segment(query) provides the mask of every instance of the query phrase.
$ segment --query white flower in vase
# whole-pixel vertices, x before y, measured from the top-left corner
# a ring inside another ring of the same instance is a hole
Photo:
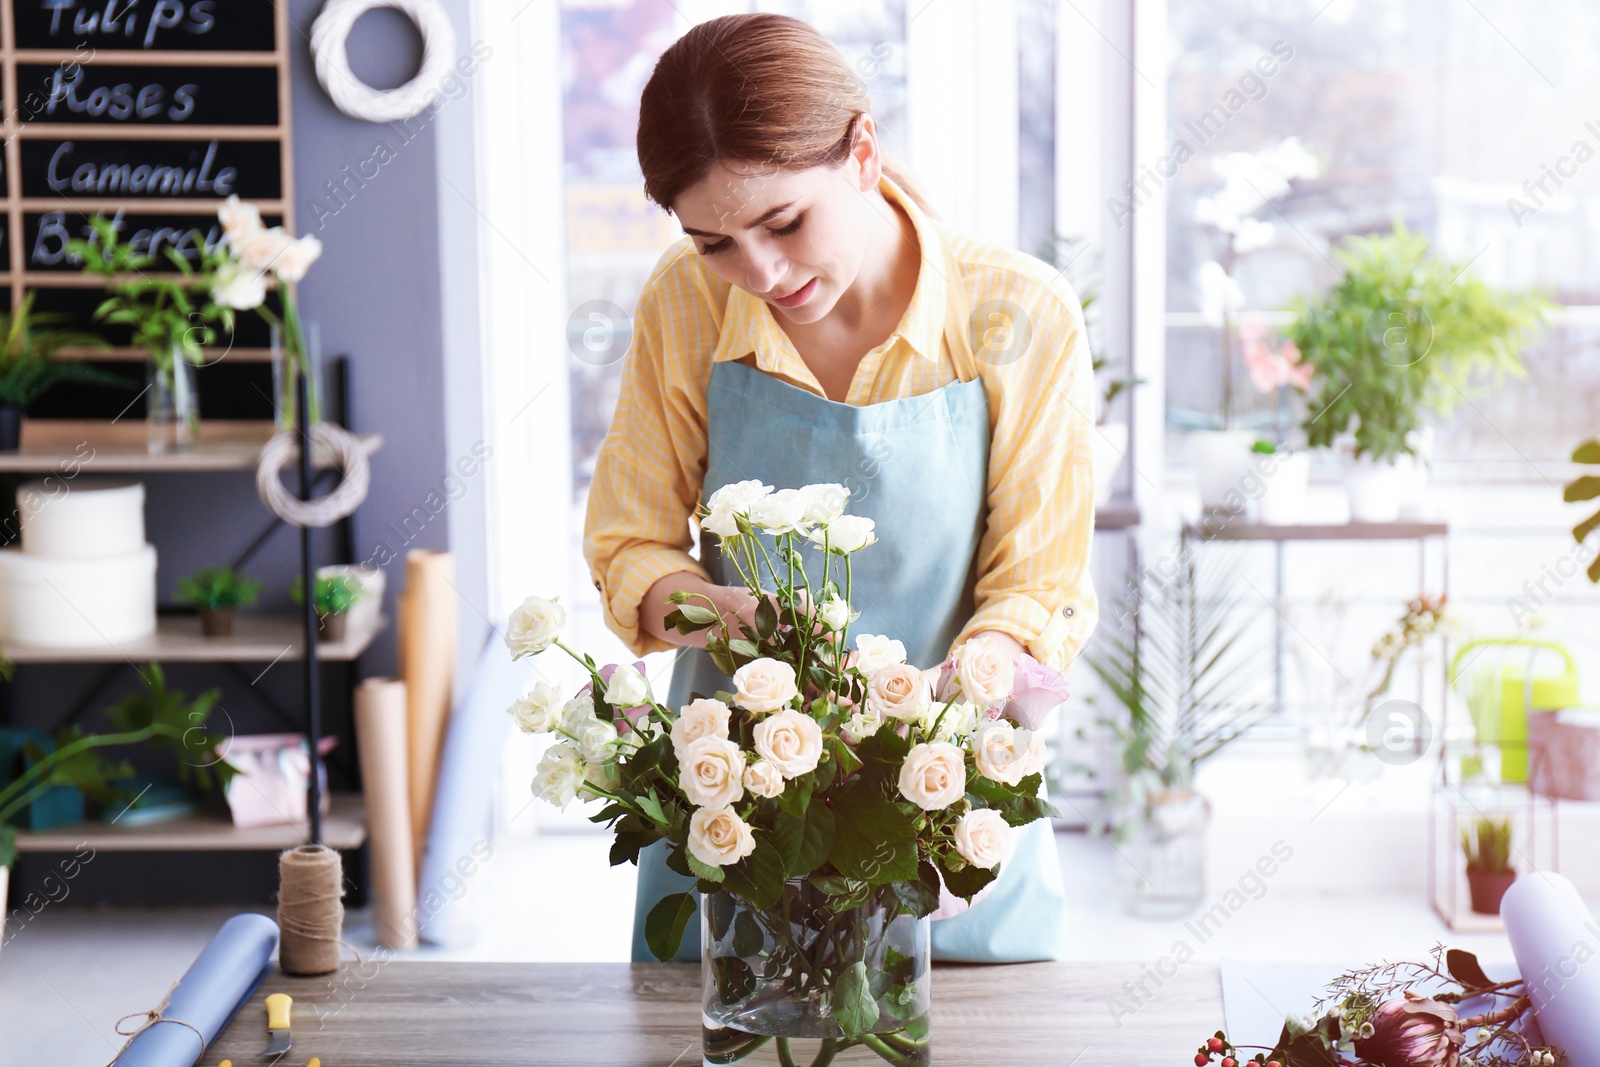
[[[745,754],[734,741],[707,735],[685,746],[680,762],[680,787],[685,797],[693,804],[706,807],[720,807],[739,801],[743,795],[743,778],[746,765]]]
[[[739,862],[754,850],[756,842],[750,827],[730,807],[702,808],[691,815],[687,845],[690,852],[695,858],[709,866],[725,866]]]
[[[542,652],[555,642],[567,618],[565,609],[555,600],[530,595],[510,616],[504,640],[514,659]]]
[[[852,612],[848,602],[838,597],[829,597],[819,609],[818,616],[825,626],[830,630],[836,632],[844,630],[847,625],[859,617],[859,613]]]
[[[265,278],[261,272],[236,263],[229,262],[218,265],[213,279],[211,289],[212,296],[217,304],[236,310],[253,310],[261,305],[266,295]]]
[[[990,871],[1004,859],[1007,838],[1011,829],[999,812],[992,809],[976,809],[966,813],[957,824],[954,835],[956,850],[969,864]]]
[[[744,788],[754,795],[765,798],[774,798],[782,794],[786,784],[784,778],[775,765],[765,760],[758,760],[747,765],[744,774]]]
[[[559,688],[540,680],[530,691],[515,702],[507,709],[519,728],[526,733],[548,732],[558,726],[562,704]]]
[[[848,487],[835,483],[818,483],[803,487],[800,491],[806,502],[805,518],[807,522],[825,524],[833,522],[842,517],[850,494]]]
[[[733,676],[737,703],[746,710],[756,713],[772,712],[784,707],[799,695],[795,671],[792,665],[770,658],[761,658],[750,662],[737,669]]]
[[[1197,278],[1200,298],[1200,312],[1207,324],[1219,328],[1224,324],[1224,317],[1244,308],[1244,295],[1238,281],[1230,276],[1219,261],[1207,261],[1199,270]]]
[[[965,794],[966,768],[962,750],[949,742],[923,742],[912,747],[902,765],[898,781],[899,793],[925,811],[942,810],[961,800]]]
[[[757,753],[776,768],[784,778],[789,779],[808,773],[816,768],[820,760],[823,741],[819,724],[809,716],[792,709],[785,709],[757,723],[754,728],[752,740]]]
[[[648,682],[636,667],[625,664],[616,666],[605,686],[605,699],[615,709],[639,707],[650,701],[650,691]]]
[[[725,739],[729,737],[730,708],[722,701],[709,698],[702,698],[693,701],[683,707],[671,727],[670,735],[672,744],[681,763],[683,756],[683,751],[690,743],[707,736]]]
[[[980,776],[1014,787],[1025,777],[1034,772],[1039,756],[1033,748],[1034,731],[1016,728],[1008,720],[1000,719],[982,723],[973,736],[973,749],[975,762]],[[1040,738],[1040,752],[1046,751]]]
[[[866,700],[868,707],[877,711],[887,718],[910,722],[920,720],[932,703],[932,684],[929,674],[908,664],[900,663],[886,665],[873,672],[869,678]]]
[[[808,500],[801,490],[786,488],[765,496],[755,502],[749,509],[749,518],[752,525],[773,536],[802,531],[808,524],[806,519]]]
[[[907,654],[904,644],[900,641],[882,635],[862,634],[856,637],[856,648],[857,656],[853,667],[868,679],[883,667],[906,662]]]
[[[861,516],[844,515],[823,526],[812,530],[807,536],[810,541],[836,554],[843,555],[852,554],[876,542],[874,520]]]
[[[1010,697],[1015,677],[1015,663],[992,638],[979,636],[969,639],[956,652],[955,676],[963,697],[982,707],[990,707],[1004,702]]]
[[[580,751],[570,743],[563,741],[552,745],[544,754],[537,768],[532,785],[533,794],[562,809],[575,798],[577,789],[585,779],[586,767]]]

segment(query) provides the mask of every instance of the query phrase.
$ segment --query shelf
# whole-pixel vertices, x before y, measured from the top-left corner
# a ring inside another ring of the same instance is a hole
[[[201,634],[198,615],[158,616],[156,635],[132,641],[92,646],[40,647],[7,642],[3,653],[15,663],[120,662],[266,662],[301,659],[304,620],[298,615],[238,615],[230,637],[206,637]],[[375,625],[364,628],[349,625],[343,641],[319,641],[318,660],[351,661],[363,653],[387,624],[381,616]]]
[[[16,844],[20,852],[72,852],[86,845],[98,851],[250,851],[286,849],[310,842],[307,822],[237,829],[220,811],[181,816],[164,822],[140,826],[123,826],[90,821],[43,831],[18,831]],[[336,794],[331,799],[330,812],[323,820],[323,844],[336,849],[359,848],[367,838],[363,798],[358,794]]]
[[[1096,531],[1114,531],[1131,529],[1139,525],[1141,516],[1138,507],[1130,501],[1120,501],[1114,500],[1105,506],[1096,508],[1094,518]]]
[[[17,452],[0,453],[0,472],[54,474],[69,478],[85,471],[94,474],[136,472],[185,472],[251,470],[256,469],[261,449],[275,433],[271,421],[227,420],[201,421],[199,443],[186,450],[167,453],[149,453],[143,418],[118,422],[79,420],[24,420],[21,446]],[[383,445],[382,434],[358,434],[369,457]],[[326,468],[331,464],[312,456],[317,468]]]
[[[1417,520],[1388,523],[1335,523],[1276,525],[1239,522],[1220,523],[1213,529],[1202,523],[1186,523],[1183,529],[1185,536],[1205,541],[1367,541],[1414,540],[1448,535],[1448,523]]]

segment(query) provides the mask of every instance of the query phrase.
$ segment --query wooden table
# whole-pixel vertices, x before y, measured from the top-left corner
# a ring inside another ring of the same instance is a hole
[[[700,1064],[699,964],[563,964],[383,962],[372,960],[320,978],[288,978],[275,970],[200,1061],[206,1067],[230,1058],[236,1067],[269,1063],[258,1054],[266,1045],[264,995],[281,991],[293,996],[293,1047],[274,1067],[303,1067],[316,1055],[325,1067],[599,1067],[689,1067]],[[997,966],[939,964],[934,969],[932,1049],[935,1067],[1139,1067],[1183,1067],[1206,1037],[1222,1026],[1221,990],[1216,966],[1195,962],[1155,986],[1154,972],[1138,963],[1047,963]],[[1136,1008],[1122,984],[1147,974],[1148,997]],[[1115,996],[1133,1013],[1114,1018],[1108,998]]]

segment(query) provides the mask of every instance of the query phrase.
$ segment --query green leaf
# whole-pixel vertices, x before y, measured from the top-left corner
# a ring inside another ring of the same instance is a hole
[[[739,910],[733,924],[732,951],[738,957],[753,957],[762,950],[765,940],[762,930],[753,913],[747,910]]]
[[[783,792],[775,800],[780,809],[794,817],[803,817],[809,805],[812,789],[807,775],[788,781]]]
[[[655,958],[664,961],[669,960],[677,954],[689,921],[698,911],[694,893],[682,893],[664,897],[651,908],[646,918],[645,931],[647,944]]]
[[[851,747],[841,739],[835,738],[833,742],[833,750],[840,774],[847,775],[863,767],[862,761]]]
[[[725,879],[724,868],[705,864],[686,849],[684,855],[685,861],[693,874],[703,880],[721,884]]]
[[[727,889],[742,897],[758,909],[770,908],[776,904],[782,891],[784,876],[783,862],[776,849],[769,843],[759,840],[751,854],[737,864],[722,868]]]
[[[891,888],[904,907],[914,916],[919,918],[932,913],[938,907],[940,894],[940,883],[937,871],[930,862],[923,860],[919,865],[919,879],[892,883]]]
[[[639,853],[644,844],[645,835],[638,833],[618,833],[612,844],[609,855],[610,866],[616,866],[626,863],[633,863],[637,864]]]
[[[1574,449],[1571,458],[1573,462],[1585,464],[1600,464],[1600,438],[1593,438],[1582,443]]]
[[[841,874],[875,884],[916,879],[918,861],[915,830],[912,819],[879,792],[875,784],[858,780],[837,796],[834,803],[835,835],[829,859]]]
[[[845,1038],[852,1040],[868,1032],[878,1019],[879,1009],[872,995],[864,961],[859,960],[837,975],[831,997],[833,1013]]]
[[[953,895],[966,899],[970,902],[971,897],[991,882],[998,876],[998,872],[968,865],[964,866],[960,871],[953,871],[941,865],[941,871],[945,885]]]
[[[1565,502],[1578,502],[1590,500],[1600,496],[1600,476],[1584,475],[1565,485],[1563,496]]]
[[[835,832],[833,814],[823,802],[811,804],[808,812],[798,817],[787,812],[779,812],[774,825],[773,842],[782,859],[784,870],[789,877],[800,877],[810,874],[827,860],[832,846]]]
[[[777,611],[771,599],[764,596],[759,599],[755,614],[755,619],[758,633],[762,640],[769,640],[776,634],[778,627],[778,620]]]

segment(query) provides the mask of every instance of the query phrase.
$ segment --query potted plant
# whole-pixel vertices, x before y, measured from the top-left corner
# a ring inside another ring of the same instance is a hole
[[[203,634],[208,637],[230,636],[232,632],[236,607],[253,604],[261,588],[261,582],[249,578],[232,568],[207,566],[179,580],[178,599],[198,606]]]
[[[1311,445],[1330,446],[1344,434],[1354,435],[1346,457],[1346,484],[1353,522],[1393,522],[1403,509],[1402,487],[1417,453],[1425,408],[1447,418],[1478,376],[1523,375],[1519,349],[1534,335],[1550,305],[1534,293],[1498,290],[1465,273],[1468,264],[1430,256],[1426,239],[1397,223],[1391,234],[1349,238],[1336,254],[1344,271],[1341,281],[1316,301],[1297,300],[1288,336],[1317,368],[1317,383],[1302,424]]]
[[[41,396],[57,385],[70,383],[129,388],[131,383],[120,377],[77,362],[60,360],[55,357],[64,347],[75,346],[104,349],[109,347],[104,339],[91,333],[50,325],[69,320],[67,315],[34,313],[32,308],[36,293],[30,289],[13,312],[0,312],[0,423],[0,452],[11,452],[19,448],[22,419],[28,407]]]
[[[187,448],[199,439],[199,408],[194,369],[205,362],[205,347],[216,340],[218,326],[230,334],[234,326],[234,310],[212,298],[216,272],[230,259],[224,248],[209,244],[198,231],[191,232],[194,262],[168,244],[159,255],[135,251],[133,244],[119,242],[116,225],[99,214],[90,219],[93,239],[74,238],[67,242],[68,255],[88,274],[104,278],[109,295],[95,310],[95,319],[132,328],[133,344],[147,351],[146,425],[150,452]]]
[[[1577,477],[1564,488],[1563,499],[1569,503],[1595,500],[1600,494],[1600,476],[1584,474]],[[1572,453],[1572,462],[1591,466],[1600,464],[1600,436],[1582,442]],[[1573,526],[1572,533],[1575,541],[1582,545],[1600,526],[1600,510]],[[1586,573],[1592,582],[1600,583],[1600,555],[1589,564]]]
[[[1263,484],[1256,505],[1256,521],[1266,524],[1287,525],[1302,522],[1309,483],[1310,453],[1304,449],[1292,447],[1285,442],[1291,393],[1304,393],[1309,386],[1314,370],[1291,341],[1269,344],[1270,326],[1259,316],[1254,316],[1241,323],[1238,330],[1242,352],[1242,361],[1254,388],[1262,394],[1274,394],[1276,433],[1272,439],[1260,438],[1250,447],[1254,457],[1269,456],[1270,460],[1253,459]]]
[[[1171,409],[1168,421],[1187,431],[1203,511],[1226,505],[1229,495],[1238,491],[1251,466],[1252,421],[1239,410],[1235,369],[1235,315],[1246,302],[1236,271],[1245,256],[1270,244],[1276,235],[1273,224],[1255,216],[1265,205],[1288,194],[1295,180],[1317,178],[1321,164],[1297,138],[1291,136],[1278,144],[1253,153],[1232,152],[1213,159],[1213,167],[1223,180],[1222,189],[1195,202],[1194,219],[1217,229],[1223,237],[1220,258],[1202,264],[1197,277],[1202,317],[1219,331],[1222,377],[1219,413]]]
[[[363,593],[362,583],[356,576],[346,574],[317,575],[314,585],[314,605],[319,621],[319,630],[323,638],[330,641],[339,641],[345,638],[348,613]],[[291,587],[291,594],[296,604],[304,604],[303,581],[301,576]]]
[[[1137,592],[1112,613],[1123,625],[1102,628],[1084,658],[1127,715],[1101,720],[1116,736],[1121,752],[1120,779],[1107,796],[1107,816],[1122,859],[1117,881],[1118,900],[1128,912],[1147,915],[1181,914],[1201,903],[1205,893],[1205,841],[1210,805],[1194,786],[1195,771],[1264,718],[1270,709],[1249,696],[1249,687],[1258,679],[1261,650],[1244,641],[1248,627],[1229,591],[1237,586],[1236,576],[1223,570],[1201,577],[1191,556],[1168,582],[1144,573]]]
[[[1467,827],[1461,828],[1461,843],[1465,856],[1471,911],[1481,914],[1498,915],[1504,895],[1517,875],[1510,862],[1511,842],[1510,818],[1495,819],[1480,817],[1472,821],[1470,833]]]

